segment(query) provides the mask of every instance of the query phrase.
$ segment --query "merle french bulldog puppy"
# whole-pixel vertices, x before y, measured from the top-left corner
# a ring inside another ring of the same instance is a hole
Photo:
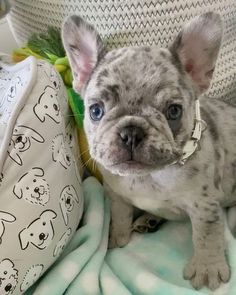
[[[85,120],[84,125],[88,140],[91,156],[99,165],[104,177],[104,186],[112,201],[112,219],[110,243],[112,247],[122,247],[128,243],[132,229],[133,208],[138,207],[153,215],[173,220],[189,217],[192,222],[194,253],[184,271],[184,278],[191,280],[192,286],[198,289],[207,284],[210,289],[215,289],[223,282],[227,282],[230,277],[230,269],[225,257],[224,221],[222,208],[233,206],[236,202],[236,154],[235,149],[236,127],[236,110],[222,102],[207,98],[204,93],[209,88],[221,43],[222,35],[222,23],[218,14],[207,13],[195,18],[184,26],[182,30],[168,49],[162,49],[154,47],[129,47],[107,51],[104,46],[100,37],[92,26],[77,16],[68,17],[63,26],[63,40],[73,71],[73,88],[82,95],[85,103]]]

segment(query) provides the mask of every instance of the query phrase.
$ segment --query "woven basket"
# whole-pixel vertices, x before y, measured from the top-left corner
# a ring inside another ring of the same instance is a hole
[[[16,38],[19,44],[25,43],[32,32],[45,31],[49,24],[60,28],[62,20],[68,15],[73,14],[79,14],[90,22],[93,23],[102,36],[106,41],[109,47],[117,47],[129,45],[139,45],[143,44],[150,45],[167,46],[177,34],[184,23],[194,16],[209,11],[215,11],[221,14],[225,25],[224,38],[212,85],[209,91],[209,96],[219,98],[236,103],[236,0],[126,0],[53,0],[11,0],[12,8],[9,19]]]

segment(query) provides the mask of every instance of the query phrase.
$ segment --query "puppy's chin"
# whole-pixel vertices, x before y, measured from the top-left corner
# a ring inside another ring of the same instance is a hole
[[[124,162],[123,162],[107,166],[105,166],[105,169],[109,171],[110,173],[121,176],[131,176],[129,175],[135,176],[133,175],[141,176],[146,175],[150,173],[155,170],[156,170],[155,167],[135,161],[126,161]]]
[[[163,159],[163,158],[156,159],[156,161],[152,163],[149,163],[144,161],[142,162],[135,159],[136,160],[128,160],[111,163],[102,163],[100,160],[99,166],[105,168],[105,170],[113,174],[121,176],[144,176],[153,173],[153,172],[162,170],[176,162],[180,159],[180,155],[178,154],[174,154],[176,155],[173,155],[167,159]]]

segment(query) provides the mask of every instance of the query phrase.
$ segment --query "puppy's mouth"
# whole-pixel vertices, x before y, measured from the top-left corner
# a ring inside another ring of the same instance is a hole
[[[161,158],[157,159],[151,163],[148,163],[148,162],[135,159],[131,159],[122,161],[122,160],[118,162],[106,165],[105,168],[111,172],[113,174],[117,174],[121,176],[138,175],[146,175],[151,173],[151,172],[163,169],[163,168],[172,164],[178,160],[180,156],[179,154],[172,154],[174,155],[167,157],[169,158]]]

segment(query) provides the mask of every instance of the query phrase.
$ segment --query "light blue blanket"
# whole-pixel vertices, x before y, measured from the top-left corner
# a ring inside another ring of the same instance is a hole
[[[44,276],[36,286],[26,293],[29,295],[59,295],[63,294],[70,295],[96,295],[100,294],[109,295],[127,295],[132,294],[137,295],[141,294],[170,295],[202,295],[206,294],[223,295],[236,295],[236,241],[227,228],[226,230],[226,237],[228,244],[228,256],[231,267],[232,273],[230,282],[222,285],[219,289],[214,292],[204,289],[200,291],[196,291],[192,289],[189,283],[182,278],[182,271],[185,264],[192,254],[191,229],[190,224],[178,222],[169,222],[163,225],[160,230],[154,233],[140,234],[134,233],[131,241],[126,247],[119,249],[107,250],[108,234],[110,217],[109,212],[109,201],[104,198],[102,186],[93,178],[89,178],[84,182],[85,202],[85,212],[82,224],[59,260]]]

